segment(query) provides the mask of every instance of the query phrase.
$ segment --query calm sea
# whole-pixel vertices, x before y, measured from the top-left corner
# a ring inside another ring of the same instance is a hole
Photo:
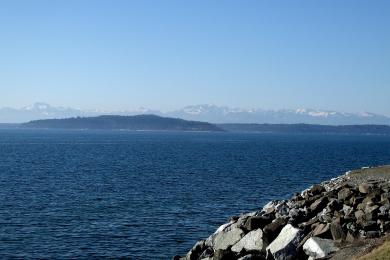
[[[184,254],[198,240],[206,237],[230,216],[260,208],[267,200],[285,198],[311,185],[338,175],[350,169],[373,165],[390,164],[390,137],[372,136],[306,135],[250,134],[222,133],[189,133],[94,131],[4,130],[0,131],[0,258],[81,258],[128,257],[132,259],[169,259],[176,254]]]

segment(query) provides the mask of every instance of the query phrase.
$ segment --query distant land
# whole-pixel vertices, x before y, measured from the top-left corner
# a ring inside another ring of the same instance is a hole
[[[79,129],[124,130],[131,130],[168,131],[223,131],[222,129],[215,125],[205,122],[189,121],[176,118],[169,118],[152,115],[121,116],[116,115],[105,115],[107,116],[89,117],[80,117],[61,119],[50,119],[30,121],[21,125],[22,127],[35,128],[60,129]]]
[[[35,104],[19,108],[12,108],[6,107],[0,108],[0,123],[21,123],[33,120],[61,118],[82,117],[93,117],[103,115],[118,115],[127,116],[143,114],[152,114],[164,117],[181,118],[187,120],[208,122],[216,124],[231,123],[283,124],[297,124],[302,123],[309,124],[332,125],[356,125],[365,124],[390,125],[390,116],[382,115],[367,112],[355,113],[349,113],[333,111],[303,108],[293,109],[267,110],[256,108],[252,109],[234,108],[224,106],[206,105],[194,105],[171,111],[162,111],[145,108],[141,108],[133,110],[121,111],[84,110],[66,107],[57,107],[44,103],[35,103]]]
[[[214,124],[206,122],[194,121],[190,121],[177,118],[162,117],[155,115],[138,115],[132,116],[104,115],[106,116],[88,117],[77,117],[61,119],[52,119],[34,120],[26,123],[18,124],[0,124],[0,128],[23,128],[46,129],[91,129],[114,130],[131,130],[135,131],[139,130],[162,131],[184,131],[237,132],[266,133],[299,134],[311,133],[314,134],[353,134],[376,135],[390,135],[390,125],[340,125],[336,126],[332,125],[304,124]]]
[[[390,135],[390,125],[341,125],[337,126],[329,125],[299,124],[217,124],[217,126],[226,131],[233,132],[250,132],[273,133],[306,133],[329,134],[362,134],[385,135]]]

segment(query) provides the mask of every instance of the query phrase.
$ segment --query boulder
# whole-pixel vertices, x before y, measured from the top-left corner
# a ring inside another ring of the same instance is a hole
[[[268,215],[264,215],[262,216],[257,216],[249,217],[246,221],[243,227],[247,230],[250,231],[260,228],[263,228],[268,224],[272,222],[272,218]]]
[[[206,248],[205,241],[203,240],[199,240],[201,241],[198,241],[188,253],[187,252],[186,259],[189,260],[195,260],[199,258],[199,257]]]
[[[268,242],[270,242],[275,239],[284,226],[286,225],[287,221],[283,218],[277,218],[269,224],[264,227],[263,231],[266,238]]]
[[[361,183],[363,184],[360,184],[358,188],[360,193],[367,194],[371,192],[373,188],[373,185],[371,184],[365,183]]]
[[[313,231],[312,236],[317,237],[321,237],[325,238],[331,237],[330,226],[330,224],[328,223],[320,223],[315,227]]]
[[[326,191],[326,189],[321,185],[314,185],[310,188],[309,192],[313,195],[320,195],[321,193]]]
[[[307,240],[303,246],[303,249],[306,254],[312,259],[316,259],[328,257],[330,254],[338,250],[339,250],[335,245],[333,241],[329,239],[324,239],[316,237],[312,237]]]
[[[310,207],[311,212],[315,214],[319,212],[326,206],[328,202],[328,198],[326,197],[322,197],[318,199],[311,204]]]
[[[343,201],[349,198],[353,193],[350,188],[345,188],[341,189],[338,193],[338,198],[339,200],[343,200]]]
[[[267,254],[267,259],[271,255],[275,260],[290,259],[294,258],[298,253],[297,248],[304,235],[300,229],[296,228],[289,224],[287,224],[281,231],[275,240],[266,248]]]
[[[234,254],[229,250],[222,250],[220,249],[215,251],[213,256],[212,259],[215,260],[235,260],[236,258]]]
[[[216,250],[225,250],[237,243],[244,235],[244,232],[239,228],[235,228],[231,230],[226,232],[224,231],[218,233],[214,235],[212,239],[211,244],[215,251]]]
[[[234,245],[233,245],[231,249],[233,252],[240,253],[243,249],[247,251],[260,251],[258,252],[265,251],[266,244],[263,240],[263,233],[261,229],[257,229],[252,231],[247,234],[238,242]]]
[[[345,240],[346,236],[346,235],[343,230],[341,226],[340,221],[339,219],[332,221],[331,226],[330,224],[331,233],[334,241],[335,240]]]

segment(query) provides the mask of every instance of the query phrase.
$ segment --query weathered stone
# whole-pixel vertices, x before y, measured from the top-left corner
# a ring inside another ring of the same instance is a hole
[[[363,210],[357,210],[356,212],[355,210],[354,216],[355,214],[356,221],[358,224],[362,223],[365,219],[365,212],[364,214]]]
[[[354,208],[347,205],[343,205],[343,207],[342,212],[343,212],[345,216],[349,216],[352,215],[354,209],[352,209]]]
[[[358,188],[360,193],[367,194],[371,192],[373,188],[373,185],[371,184],[365,183],[361,183],[363,184],[360,184]]]
[[[244,228],[249,231],[251,231],[259,228],[263,228],[268,224],[272,222],[272,218],[270,216],[264,215],[262,216],[257,216],[249,217],[246,221],[244,225]]]
[[[350,188],[345,188],[341,189],[338,193],[338,198],[339,200],[343,200],[344,201],[350,197],[353,193]]]
[[[333,241],[329,239],[322,239],[317,237],[313,237],[309,239],[308,239],[303,246],[303,249],[306,254],[312,259],[316,259],[328,257],[330,254],[339,250],[335,245]]]
[[[262,212],[268,213],[268,214],[273,212],[275,211],[275,207],[277,203],[277,201],[271,201],[265,205],[262,210]]]
[[[218,249],[224,250],[228,249],[228,248],[236,243],[244,236],[244,232],[240,229],[236,228],[226,232],[223,231],[216,234],[212,240],[212,247],[216,250],[220,250]]]
[[[390,193],[382,193],[381,196],[381,202],[388,202],[390,199]]]
[[[289,224],[287,224],[281,231],[275,240],[266,248],[267,252],[267,258],[271,255],[275,260],[290,259],[294,258],[297,254],[297,248],[300,242],[303,238],[303,232]]]
[[[340,224],[340,220],[334,220],[330,225],[331,235],[332,233],[333,240],[345,240],[346,235],[343,230]]]
[[[268,242],[270,242],[275,239],[284,226],[286,225],[287,221],[283,218],[277,218],[269,224],[264,227],[263,231],[266,238]]]
[[[310,208],[311,212],[315,214],[320,211],[326,206],[328,202],[328,198],[326,197],[322,197],[318,199],[310,205]]]
[[[323,224],[325,223],[321,223],[314,228],[312,236],[316,237],[329,238],[331,237],[330,226],[330,224],[329,223]]]
[[[314,185],[310,188],[309,192],[313,195],[320,195],[321,193],[326,191],[326,189],[321,185]]]
[[[252,231],[247,234],[239,241],[236,244],[232,246],[231,250],[234,252],[239,253],[244,249],[247,251],[261,251],[265,252],[265,249],[267,245],[263,239],[263,233],[261,229],[257,229]]]
[[[355,241],[356,237],[357,238],[354,232],[353,232],[349,230],[347,233],[346,240],[346,241],[351,242]]]

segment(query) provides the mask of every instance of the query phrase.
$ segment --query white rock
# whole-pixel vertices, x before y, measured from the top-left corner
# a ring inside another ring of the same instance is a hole
[[[211,244],[215,251],[216,250],[220,249],[225,250],[231,246],[235,244],[244,236],[244,232],[240,229],[238,228],[234,228],[234,229],[224,232],[226,231],[219,232],[213,236]]]
[[[294,227],[290,224],[287,224],[281,231],[275,240],[266,248],[267,252],[267,258],[269,258],[269,254],[271,254],[275,260],[282,260],[288,258],[293,258],[297,253],[297,248],[303,236],[303,232],[300,230]]]
[[[240,253],[244,248],[247,251],[253,250],[256,251],[264,251],[265,249],[263,241],[263,233],[261,229],[257,229],[252,231],[247,234],[238,242],[230,249],[234,252]]]
[[[230,223],[226,223],[220,226],[214,233],[215,234],[216,234],[222,231],[234,223],[236,222],[233,221],[228,222]]]
[[[316,237],[311,237],[304,243],[303,248],[304,252],[312,259],[317,259],[326,257],[333,252],[337,251],[338,249],[334,244],[333,240],[328,239],[324,239]]]

